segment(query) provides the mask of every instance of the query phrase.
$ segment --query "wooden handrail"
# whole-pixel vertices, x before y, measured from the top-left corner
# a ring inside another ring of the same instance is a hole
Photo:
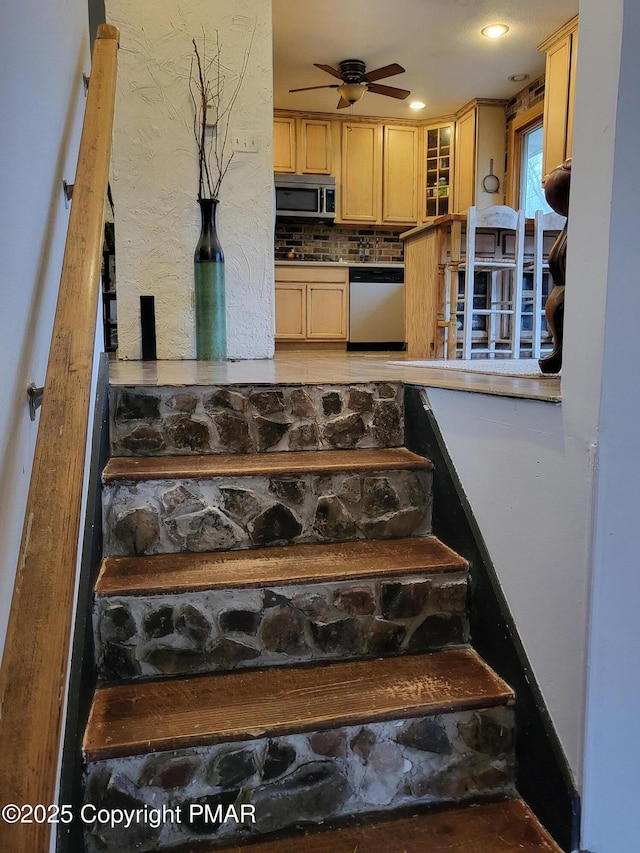
[[[55,799],[75,587],[98,297],[99,293],[105,206],[110,161],[119,32],[114,26],[101,25],[95,44],[60,284],[20,552],[0,680],[0,808],[8,803],[51,806]],[[17,853],[47,853],[53,823],[8,823],[0,817],[0,849]]]

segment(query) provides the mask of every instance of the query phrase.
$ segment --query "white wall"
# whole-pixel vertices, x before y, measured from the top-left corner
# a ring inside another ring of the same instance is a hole
[[[271,0],[106,0],[107,21],[119,27],[121,33],[113,160],[113,189],[116,217],[119,358],[141,358],[139,295],[155,295],[158,358],[195,358],[193,291],[193,255],[199,232],[199,212],[197,204],[197,152],[193,132],[193,107],[188,90],[193,37],[205,37],[210,48],[218,28],[223,63],[236,73],[255,25],[255,34],[246,79],[234,108],[231,125],[233,131],[248,130],[258,142],[258,154],[237,154],[223,183],[220,198],[218,225],[226,263],[228,355],[234,358],[264,358],[273,356],[274,341]]]
[[[579,777],[582,748],[585,643],[588,597],[587,593],[593,457],[587,437],[573,433],[567,402],[560,405],[429,388],[426,393],[492,558],[504,592],[572,770]]]
[[[23,0],[3,6],[0,34],[0,113],[3,122],[0,137],[0,198],[2,206],[2,225],[0,232],[1,283],[0,288],[0,544],[0,648],[4,644],[38,421],[30,423],[25,391],[31,379],[41,386],[44,381],[68,218],[62,190],[62,180],[73,181],[85,102],[82,75],[90,70],[87,0]]]
[[[602,329],[604,346],[599,371],[603,377],[599,416],[599,461],[595,511],[588,672],[587,721],[584,760],[583,849],[601,853],[637,850],[640,831],[638,792],[640,681],[640,645],[638,623],[640,580],[637,537],[640,508],[638,493],[640,467],[637,321],[640,314],[640,293],[638,269],[638,223],[640,219],[640,170],[638,166],[638,140],[640,136],[640,89],[638,85],[640,34],[640,6],[631,0],[610,0],[604,12],[601,0],[581,0],[580,64],[574,160],[580,182],[573,219],[575,248],[574,270],[580,277],[581,309],[588,328]],[[588,262],[598,259],[597,275],[589,275]]]

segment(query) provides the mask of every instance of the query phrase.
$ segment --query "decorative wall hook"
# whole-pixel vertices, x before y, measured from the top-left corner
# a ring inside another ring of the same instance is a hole
[[[32,382],[28,385],[27,392],[30,416],[31,421],[35,421],[37,410],[42,404],[44,388],[35,386],[35,382]]]
[[[72,183],[68,183],[63,178],[63,191],[65,199],[65,207],[67,210],[70,206],[73,194],[74,184]]]

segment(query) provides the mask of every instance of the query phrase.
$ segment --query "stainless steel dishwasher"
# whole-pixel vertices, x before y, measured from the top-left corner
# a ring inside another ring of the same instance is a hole
[[[349,272],[349,331],[348,350],[355,350],[400,350],[405,348],[404,317],[404,267],[380,267],[363,265],[350,267]]]

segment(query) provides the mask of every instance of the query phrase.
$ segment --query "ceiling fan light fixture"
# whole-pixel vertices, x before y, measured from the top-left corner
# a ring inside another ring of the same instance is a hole
[[[490,39],[496,39],[504,35],[509,31],[509,27],[504,24],[495,24],[484,27],[481,31],[481,34],[486,37]]]
[[[420,110],[425,108],[426,104],[421,101],[417,100],[415,101],[414,101],[409,104],[409,108],[413,110]]]
[[[338,94],[345,100],[352,104],[358,101],[363,95],[367,89],[366,85],[363,83],[344,83],[337,88]]]

